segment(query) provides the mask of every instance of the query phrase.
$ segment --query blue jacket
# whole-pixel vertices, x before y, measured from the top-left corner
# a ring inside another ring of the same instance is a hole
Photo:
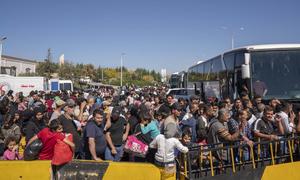
[[[150,132],[150,135],[152,139],[153,139],[160,134],[160,131],[158,127],[159,125],[157,120],[153,120],[146,126],[141,126],[141,130],[143,134],[148,134],[146,133]]]

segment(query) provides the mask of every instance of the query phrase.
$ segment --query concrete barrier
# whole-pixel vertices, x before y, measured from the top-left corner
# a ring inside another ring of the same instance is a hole
[[[159,169],[155,166],[151,164],[147,163],[138,163],[116,162],[100,162],[81,160],[75,160],[57,169],[55,176],[59,179],[87,179],[91,180],[95,179],[114,180],[118,179],[127,180],[149,180],[147,179],[156,180],[160,180],[160,173]],[[16,179],[21,180],[48,180],[52,178],[52,174],[51,161],[6,161],[2,160],[0,163],[0,179],[7,180],[12,180]]]
[[[268,166],[266,167],[262,177],[262,180],[268,180],[272,179],[274,180],[278,179],[289,180],[296,180],[300,179],[300,162],[292,162],[294,163],[278,164],[280,165]]]
[[[160,173],[159,169],[155,166],[151,164],[147,163],[137,163],[117,162],[111,162],[108,167],[103,179],[106,180],[124,179],[133,180],[150,180],[148,179],[155,180],[159,180],[160,178]]]
[[[32,161],[7,161],[1,160],[0,163],[0,179],[3,180],[16,180],[14,179],[23,180],[47,180],[51,179],[51,161],[38,161],[40,160]]]

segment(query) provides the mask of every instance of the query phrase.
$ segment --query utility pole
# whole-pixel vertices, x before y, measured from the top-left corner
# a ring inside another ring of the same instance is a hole
[[[122,53],[121,56],[121,72],[120,83],[121,89],[123,85],[123,57],[125,54],[126,53]]]
[[[50,80],[51,74],[51,65],[52,59],[51,48],[48,49],[48,50],[46,62],[46,66],[47,70],[46,69],[47,74],[47,78],[49,78]]]

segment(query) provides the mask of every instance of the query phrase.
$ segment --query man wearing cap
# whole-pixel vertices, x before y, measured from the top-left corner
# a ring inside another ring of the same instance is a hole
[[[106,114],[111,114],[112,109],[111,104],[111,102],[107,100],[102,103],[103,109]]]
[[[165,134],[166,138],[170,138],[173,137],[174,134],[176,134],[176,136],[180,136],[180,132],[178,124],[179,124],[179,120],[178,117],[180,116],[182,109],[182,107],[176,101],[171,107],[171,115],[168,116],[164,122],[164,136]]]
[[[130,127],[129,123],[121,116],[121,108],[119,107],[114,107],[112,111],[111,118],[111,125],[106,134],[106,141],[107,139],[108,146],[105,151],[105,159],[108,160],[116,161],[120,161],[123,155],[123,144],[126,140],[129,133]],[[125,132],[124,134],[124,130],[125,128]]]
[[[81,138],[78,131],[77,130],[77,126],[73,119],[74,115],[74,109],[75,105],[76,105],[74,100],[72,99],[68,99],[65,104],[63,110],[64,108],[64,114],[63,114],[59,117],[59,121],[60,121],[63,127],[65,133],[70,133],[73,135],[73,139],[75,146],[75,158],[80,158],[82,157],[82,153]]]
[[[65,104],[65,102],[63,100],[59,99],[58,98],[55,102],[55,108],[54,108],[55,110],[53,112],[49,121],[49,125],[50,123],[53,119],[57,119],[61,114],[62,108]]]

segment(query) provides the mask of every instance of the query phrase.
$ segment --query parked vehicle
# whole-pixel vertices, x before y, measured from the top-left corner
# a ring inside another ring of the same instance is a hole
[[[73,91],[73,82],[70,80],[66,80],[52,79],[48,80],[44,77],[36,76],[28,76],[30,77],[22,76],[17,76],[19,77],[2,74],[0,74],[0,90],[4,90],[6,92],[10,91],[8,90],[13,90],[15,94],[16,93],[19,92],[23,92],[23,95],[27,96],[32,91],[51,91],[66,90]]]
[[[73,82],[70,80],[64,80],[54,79],[50,79],[49,82],[49,90],[52,91],[66,90],[73,91]]]
[[[34,90],[41,91],[45,91],[48,89],[47,82],[46,78],[42,77],[34,76],[36,77],[21,77],[23,76],[17,77],[8,75],[0,74],[0,90],[4,90],[6,92],[10,91],[8,90],[12,90],[15,92],[13,93],[19,92],[23,92],[23,95],[27,96],[32,91],[36,91]]]
[[[167,95],[173,95],[174,98],[177,99],[181,97],[187,100],[189,100],[192,95],[195,95],[199,93],[195,92],[195,89],[193,88],[172,88],[174,89],[169,89],[167,93]]]

